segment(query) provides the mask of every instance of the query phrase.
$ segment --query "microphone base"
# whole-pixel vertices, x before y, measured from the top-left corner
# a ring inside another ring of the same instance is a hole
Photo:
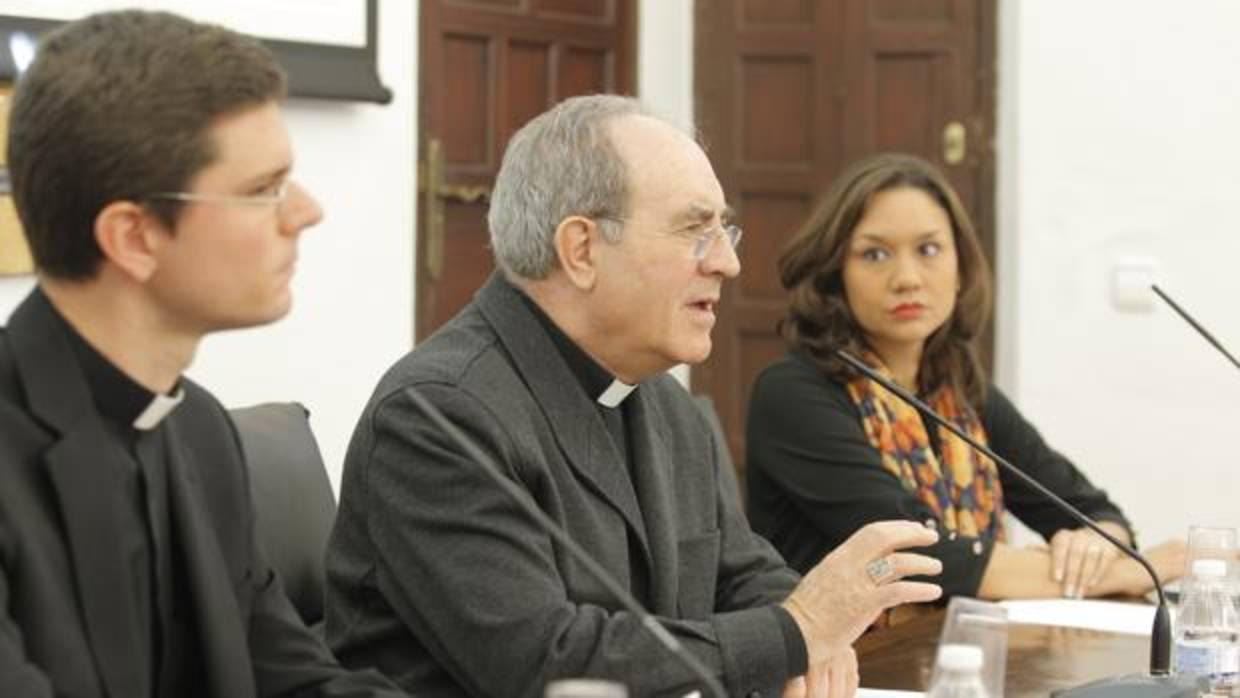
[[[1079,686],[1050,693],[1053,698],[1197,698],[1205,688],[1203,683],[1199,684],[1197,677],[1179,676],[1154,676],[1147,674],[1135,674],[1121,677],[1110,677]]]

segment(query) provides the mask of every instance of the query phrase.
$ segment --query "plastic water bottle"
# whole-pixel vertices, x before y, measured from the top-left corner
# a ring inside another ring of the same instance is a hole
[[[981,677],[981,671],[983,663],[983,652],[981,647],[975,645],[957,644],[947,644],[940,647],[937,660],[938,670],[937,678],[926,694],[926,698],[990,698]]]
[[[1226,582],[1227,566],[1223,559],[1200,559],[1193,562],[1191,570],[1194,579],[1180,607],[1176,626],[1175,663],[1177,674],[1206,677],[1210,687],[1211,695],[1230,695],[1240,684],[1240,618],[1228,592]]]

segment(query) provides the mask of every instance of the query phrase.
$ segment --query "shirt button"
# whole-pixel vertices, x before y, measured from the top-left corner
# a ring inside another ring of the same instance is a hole
[[[984,549],[984,547],[981,541],[975,541],[972,547],[973,551],[975,555],[981,555]]]

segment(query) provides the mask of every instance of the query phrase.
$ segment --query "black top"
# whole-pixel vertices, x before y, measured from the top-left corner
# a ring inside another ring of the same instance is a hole
[[[520,297],[538,320],[551,339],[603,420],[615,446],[627,464],[631,466],[628,450],[628,440],[623,401],[613,408],[599,402],[599,398],[610,386],[615,378],[591,357],[554,323],[538,304],[521,292]]]
[[[167,481],[167,451],[163,430],[141,431],[132,425],[157,395],[140,385],[90,345],[52,306],[52,312],[60,321],[109,435],[123,445],[129,457],[128,468],[119,478],[122,488],[116,515],[123,520],[121,539],[115,543],[129,561],[130,583],[129,588],[142,631],[139,643],[153,695],[188,695],[193,686],[181,682],[202,669],[190,666],[198,652],[193,648],[191,631],[183,612],[190,605],[183,585],[177,581],[171,537]]]
[[[804,572],[864,524],[885,519],[936,520],[934,513],[882,466],[879,452],[869,443],[857,408],[843,384],[829,378],[806,357],[793,352],[763,371],[756,381],[749,407],[747,432],[748,512],[755,530],[770,539],[793,567]],[[1052,449],[999,389],[991,385],[980,418],[991,448],[1091,517],[1130,526],[1119,509],[1066,458]],[[943,587],[945,595],[976,595],[994,540],[945,535],[925,553],[942,560],[944,573],[934,580]],[[1005,507],[1029,527],[1048,539],[1059,529],[1081,527],[1073,518],[999,467]]]
[[[301,621],[259,545],[245,459],[237,433],[223,405],[190,379],[180,381],[181,401],[158,422],[144,409],[143,425],[156,421],[158,426],[138,437],[128,433],[132,408],[111,413],[117,393],[97,382],[107,373],[83,365],[83,354],[44,294],[36,288],[15,310],[0,335],[0,695],[7,698],[183,696],[187,698],[271,698],[291,696],[397,696],[397,692],[374,672],[346,673]],[[162,477],[165,494],[137,491],[149,471]],[[183,662],[174,659],[168,637],[181,637]],[[165,599],[177,628],[165,633]],[[142,598],[137,588],[144,579],[157,598]],[[166,506],[166,515],[152,514],[151,501]]]

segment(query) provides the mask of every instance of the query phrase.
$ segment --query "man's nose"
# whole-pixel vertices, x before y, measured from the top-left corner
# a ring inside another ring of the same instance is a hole
[[[711,274],[718,273],[727,278],[733,278],[737,276],[741,269],[738,251],[722,231],[711,239],[705,255],[699,262],[704,272]]]
[[[295,234],[322,221],[323,211],[317,200],[305,189],[295,182],[289,182],[290,190],[287,198],[281,205],[281,221],[282,231],[286,234]]]

